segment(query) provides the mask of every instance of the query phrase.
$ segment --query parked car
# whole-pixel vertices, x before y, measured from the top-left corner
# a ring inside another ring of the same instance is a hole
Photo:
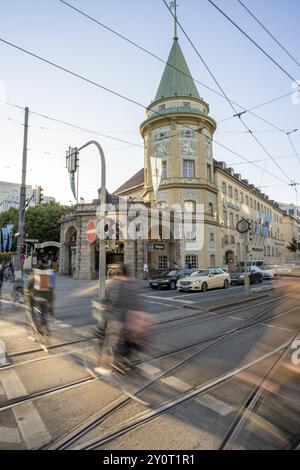
[[[266,279],[275,279],[276,274],[274,269],[273,269],[270,267],[264,266],[266,267],[262,267],[261,270],[263,274],[263,278]]]
[[[249,266],[247,270],[250,282],[250,284],[257,283],[262,283],[264,278],[262,270],[256,266]],[[232,272],[230,273],[231,279],[231,283],[234,284],[244,284],[244,268],[240,268],[236,270],[238,271]]]
[[[179,280],[177,284],[177,289],[181,291],[207,291],[208,289],[221,287],[227,289],[231,283],[231,279],[230,275],[220,268],[208,268],[194,271],[190,276],[184,277]]]
[[[161,274],[160,276],[153,279],[149,280],[149,284],[152,289],[159,289],[157,288],[165,289],[169,289],[173,290],[176,289],[177,281],[181,278],[191,274],[194,270],[192,269],[184,269],[180,270],[175,270],[167,271]]]

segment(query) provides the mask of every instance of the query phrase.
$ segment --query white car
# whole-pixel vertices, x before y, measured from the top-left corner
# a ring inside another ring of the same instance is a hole
[[[181,291],[201,291],[205,292],[209,289],[221,287],[227,289],[231,282],[230,274],[219,268],[209,268],[207,269],[202,269],[194,271],[190,276],[184,277],[180,279],[177,283],[177,289]]]
[[[266,279],[275,279],[275,273],[274,269],[273,269],[269,267],[262,267],[261,270],[263,274],[263,278]]]

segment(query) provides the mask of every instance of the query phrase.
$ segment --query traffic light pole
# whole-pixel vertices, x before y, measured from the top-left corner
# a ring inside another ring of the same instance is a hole
[[[85,148],[91,145],[95,145],[99,151],[101,162],[101,186],[100,195],[101,203],[104,204],[106,203],[106,167],[105,156],[103,150],[101,146],[98,142],[93,140],[88,142],[79,148],[72,152],[67,155],[67,158],[69,158]],[[101,299],[105,299],[105,290],[106,268],[106,262],[105,241],[103,237],[100,237],[99,244],[99,296]]]
[[[18,229],[19,235],[17,245],[17,253],[18,257],[17,262],[17,266],[22,269],[22,262],[20,261],[21,249],[22,245],[24,245],[25,241],[25,214],[26,192],[26,183],[27,161],[27,153],[28,131],[29,109],[27,106],[25,109],[24,132],[23,145],[22,168],[22,174],[20,191],[19,214],[19,220]]]

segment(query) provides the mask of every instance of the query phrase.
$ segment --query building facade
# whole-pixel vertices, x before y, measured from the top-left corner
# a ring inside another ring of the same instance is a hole
[[[20,199],[20,184],[16,183],[6,182],[0,181],[0,213],[8,210],[11,208],[17,208],[18,210]],[[34,190],[31,185],[26,185],[26,198],[30,199],[33,194]],[[43,196],[43,203],[48,203],[56,199],[52,197]],[[35,205],[34,197],[29,204],[30,207]]]
[[[285,262],[287,244],[291,235],[289,216],[275,202],[225,164],[214,159],[212,142],[217,123],[210,115],[209,106],[199,94],[184,57],[176,36],[155,97],[146,112],[146,118],[139,127],[144,143],[144,167],[115,191],[114,196],[127,199],[132,204],[144,203],[149,206],[153,204],[162,211],[175,205],[181,206],[183,213],[190,213],[192,218],[197,204],[203,206],[203,249],[193,245],[193,225],[178,239],[172,235],[165,239],[162,233],[159,237],[143,240],[129,241],[125,239],[106,243],[108,255],[119,257],[129,266],[134,275],[141,276],[143,264],[147,262],[151,270],[162,270],[171,268],[175,265],[195,268],[218,265],[230,269],[242,260],[242,240],[236,229],[237,222],[244,217],[251,222],[251,232],[246,243],[247,259],[265,260],[266,265]],[[85,229],[88,220],[96,217],[96,206],[82,204],[72,208],[71,212],[63,217],[61,223],[61,252],[61,273],[89,279],[97,276],[97,247],[87,243]]]

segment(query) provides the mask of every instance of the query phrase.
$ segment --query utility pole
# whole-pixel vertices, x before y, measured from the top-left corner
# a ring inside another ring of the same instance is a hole
[[[28,131],[29,107],[25,107],[24,133],[23,144],[22,169],[22,174],[20,191],[19,214],[19,221],[18,230],[19,234],[17,246],[17,256],[18,254],[17,266],[22,266],[21,262],[19,259],[21,252],[21,247],[25,242],[25,213],[26,191],[26,183],[27,161],[27,153]]]
[[[248,274],[247,255],[247,249],[248,233],[249,229],[250,231],[251,225],[248,220],[242,218],[237,224],[236,228],[238,232],[242,235],[243,239],[243,248],[244,270],[244,280],[245,294],[247,295],[249,292],[249,286],[250,282]]]

